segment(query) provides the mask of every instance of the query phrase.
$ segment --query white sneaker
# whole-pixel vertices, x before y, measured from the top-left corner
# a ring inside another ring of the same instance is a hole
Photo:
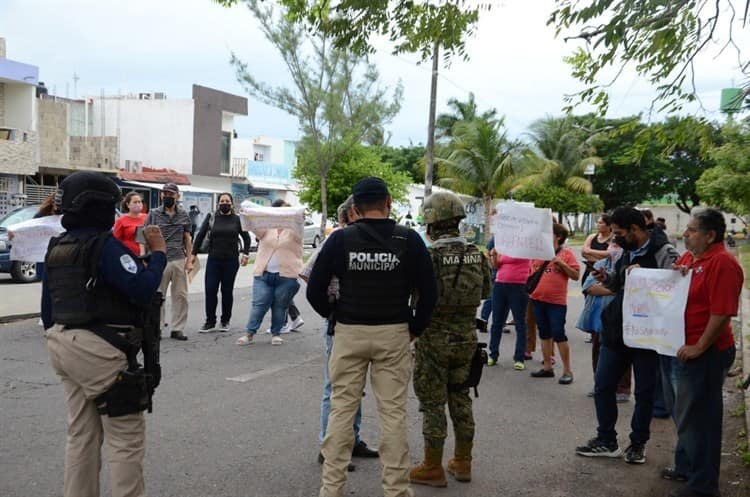
[[[304,323],[304,321],[301,316],[297,316],[299,317],[294,320],[293,320],[290,326],[290,331],[297,331],[297,329],[301,327]]]
[[[271,341],[271,344],[275,346],[276,345],[281,345],[285,342],[284,341],[280,336],[274,336]]]
[[[289,323],[287,323],[280,329],[280,333],[283,334],[288,333],[293,330],[290,327]],[[266,329],[266,331],[267,334],[271,334],[271,328]]]

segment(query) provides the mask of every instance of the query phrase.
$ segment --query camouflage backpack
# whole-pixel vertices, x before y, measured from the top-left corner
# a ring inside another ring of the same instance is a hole
[[[483,298],[487,298],[489,291],[487,262],[485,257],[475,245],[457,241],[458,242],[438,243],[429,248],[432,259],[438,288],[438,299],[437,306],[456,306],[465,307],[478,306]]]

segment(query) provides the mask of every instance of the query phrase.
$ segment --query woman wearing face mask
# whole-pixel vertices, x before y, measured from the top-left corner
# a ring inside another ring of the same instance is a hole
[[[248,261],[248,254],[251,242],[248,233],[242,229],[239,217],[233,211],[233,196],[229,193],[220,193],[217,212],[206,216],[195,238],[192,250],[192,263],[195,264],[195,260],[205,237],[209,236],[209,246],[205,274],[205,324],[199,329],[199,333],[207,333],[216,330],[223,332],[229,331],[233,303],[233,289],[236,276],[240,265],[245,266]],[[220,325],[217,329],[216,309],[218,302],[218,293],[220,286],[222,297]],[[242,239],[242,256],[239,249],[238,237]]]
[[[143,202],[141,196],[135,192],[130,192],[124,198],[121,205],[121,211],[126,214],[119,217],[115,222],[113,229],[113,233],[114,237],[121,241],[135,256],[142,256],[145,252],[145,245],[136,242],[136,234],[137,228],[143,226],[147,215],[143,212]]]

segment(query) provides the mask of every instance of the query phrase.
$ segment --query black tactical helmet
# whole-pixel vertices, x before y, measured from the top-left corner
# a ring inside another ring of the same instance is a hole
[[[80,171],[72,174],[63,180],[59,186],[56,195],[56,204],[63,213],[79,213],[92,204],[104,207],[114,207],[119,201],[121,197],[121,191],[117,184],[107,176],[98,172]]]

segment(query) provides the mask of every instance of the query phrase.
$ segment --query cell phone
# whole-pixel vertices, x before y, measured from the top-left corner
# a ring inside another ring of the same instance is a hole
[[[589,271],[594,272],[598,272],[598,269],[595,268],[593,262],[586,260],[582,260],[582,261],[589,270]]]
[[[146,242],[145,237],[143,232],[144,228],[144,226],[137,226],[135,232],[135,242],[137,243],[144,244],[145,246]]]

